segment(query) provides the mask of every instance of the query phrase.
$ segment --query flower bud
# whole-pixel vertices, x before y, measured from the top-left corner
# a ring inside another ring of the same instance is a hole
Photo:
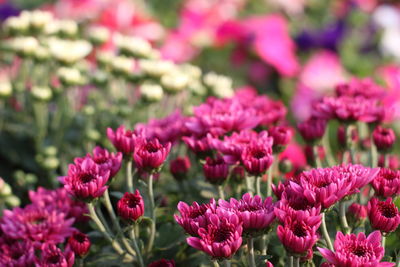
[[[392,200],[392,198],[387,198],[386,201],[380,201],[376,198],[372,198],[368,203],[368,215],[372,228],[379,230],[384,233],[388,233],[392,232],[396,230],[400,223],[400,214],[398,209]]]
[[[348,208],[347,217],[351,220],[355,222],[360,222],[365,220],[367,216],[367,207],[363,205],[356,203],[352,203]]]
[[[11,195],[12,194],[12,190],[10,185],[6,183],[2,180],[3,182],[3,184],[1,188],[0,189],[0,197],[7,197]]]
[[[75,63],[84,58],[92,51],[92,45],[88,42],[84,40],[64,40],[56,38],[52,38],[48,40],[49,51],[51,55],[62,64],[70,65]]]
[[[52,92],[50,88],[45,86],[41,87],[39,86],[35,86],[31,88],[31,93],[34,99],[45,102],[49,101],[52,97]]]
[[[174,267],[176,266],[174,260],[170,260],[163,259],[156,261],[155,261],[149,264],[148,267]]]
[[[135,221],[139,219],[140,217],[144,215],[144,202],[142,197],[140,194],[139,190],[136,190],[135,193],[131,193],[127,192],[124,195],[118,202],[117,207],[118,215],[124,219],[128,221]]]
[[[53,14],[49,12],[45,11],[37,10],[33,10],[35,11],[31,11],[29,15],[30,19],[30,24],[33,29],[37,31],[41,31],[46,25],[52,22],[53,18]]]
[[[184,157],[179,157],[175,159],[170,162],[170,171],[173,177],[177,180],[181,180],[185,179],[188,172],[191,166],[190,159],[186,156]]]
[[[75,21],[71,20],[62,20],[60,21],[59,22],[59,32],[61,36],[70,37],[74,37],[77,35],[78,31],[78,25]]]
[[[73,252],[80,257],[83,257],[88,254],[89,251],[91,246],[91,243],[88,236],[85,234],[78,231],[76,231],[69,237],[68,241],[68,245],[69,244]]]
[[[33,56],[36,50],[39,46],[39,43],[37,39],[33,37],[17,37],[11,41],[11,46],[14,51],[19,55],[22,57],[28,57]]]
[[[232,79],[228,77],[223,75],[219,75],[213,72],[210,72],[205,75],[203,79],[204,83],[210,90],[211,94],[215,95],[216,97],[223,98],[232,97],[234,93],[232,87]]]
[[[111,63],[112,69],[114,73],[118,75],[129,76],[134,70],[134,65],[135,63],[133,59],[127,57],[121,56],[116,56]]]
[[[282,151],[286,147],[284,146],[288,145],[291,140],[292,136],[292,132],[291,132],[290,128],[283,126],[273,126],[275,127],[271,127],[268,131],[269,135],[273,138],[273,151],[278,153]]]
[[[160,101],[163,97],[163,90],[161,86],[157,84],[147,83],[145,83],[140,86],[140,90],[142,98],[146,101],[151,102],[156,102]]]
[[[299,124],[298,127],[300,133],[303,138],[306,142],[311,143],[315,142],[319,140],[324,136],[326,128],[326,124],[327,124],[326,120],[321,119],[312,117],[310,119]]]
[[[92,141],[99,141],[101,137],[101,136],[100,132],[95,129],[88,129],[85,133],[87,138]]]
[[[21,201],[17,196],[11,195],[5,198],[5,200],[6,204],[11,207],[17,207],[21,205]]]
[[[57,169],[60,163],[58,159],[55,157],[46,157],[40,162],[42,167],[48,170],[52,170]]]
[[[218,156],[217,158],[213,159],[209,157],[206,158],[206,162],[203,166],[203,170],[205,177],[207,181],[213,184],[221,184],[227,179],[229,172],[229,165],[225,163],[224,159],[223,158]]]
[[[288,159],[281,159],[283,160],[279,161],[279,170],[280,172],[285,174],[291,172],[293,170],[293,166],[292,162]]]
[[[9,17],[4,23],[4,27],[6,32],[8,32],[11,36],[24,34],[28,31],[29,25],[29,20],[25,17]]]
[[[389,128],[384,128],[380,126],[379,126],[374,129],[374,130],[372,134],[374,143],[379,151],[387,151],[391,149],[396,139],[396,138],[395,134],[393,130]]]

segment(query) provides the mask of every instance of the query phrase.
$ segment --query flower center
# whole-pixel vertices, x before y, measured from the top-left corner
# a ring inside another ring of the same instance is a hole
[[[358,257],[362,257],[366,255],[367,253],[367,248],[364,246],[359,246],[355,247],[352,251],[352,253],[358,256]]]
[[[147,143],[145,147],[145,148],[148,152],[153,153],[158,152],[160,148],[160,146],[154,143],[150,143],[152,142],[148,143]]]
[[[293,233],[297,236],[299,237],[303,237],[307,236],[307,227],[303,224],[299,224],[299,223],[294,225]]]
[[[259,149],[254,150],[252,152],[252,156],[257,159],[260,159],[266,156],[266,154],[263,150]]]
[[[219,228],[215,235],[214,240],[216,242],[222,242],[227,240],[231,236],[231,232],[228,226],[223,226]]]
[[[98,157],[94,157],[93,159],[96,164],[103,164],[107,162],[107,158],[102,156],[96,156]]]
[[[95,179],[95,178],[92,174],[88,173],[85,173],[80,176],[80,181],[83,183],[88,183]]]
[[[393,218],[397,216],[397,211],[394,205],[391,205],[391,203],[387,204],[388,203],[380,203],[379,206],[379,210],[384,217],[389,218]]]
[[[140,201],[140,199],[134,196],[130,195],[128,199],[126,201],[127,206],[130,208],[135,208],[139,205]]]
[[[54,255],[52,255],[47,258],[47,263],[54,264],[56,264],[60,262],[60,257],[61,259],[60,255],[56,254]]]
[[[76,233],[74,236],[74,238],[77,242],[82,243],[84,243],[86,240],[85,236],[81,233]]]
[[[198,218],[200,216],[204,215],[207,210],[207,205],[202,205],[198,208],[192,209],[189,214],[188,217],[192,219]]]

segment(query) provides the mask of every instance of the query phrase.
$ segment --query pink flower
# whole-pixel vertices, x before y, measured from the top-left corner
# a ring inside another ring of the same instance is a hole
[[[44,267],[52,267],[56,266],[63,267],[72,267],[74,264],[75,258],[74,254],[68,246],[66,248],[64,252],[53,244],[44,244],[42,248],[41,249],[41,256],[39,262],[39,266]]]
[[[59,188],[54,190],[50,190],[40,187],[36,191],[29,191],[29,198],[32,203],[39,207],[57,211],[66,214],[66,218],[74,218],[78,222],[85,222],[89,220],[89,216],[84,216],[84,214],[88,214],[88,210],[86,206],[86,203],[72,199],[65,188]]]
[[[306,142],[310,142],[311,143],[315,141],[319,140],[324,136],[326,128],[327,121],[325,119],[315,118],[317,117],[312,117],[309,119],[299,124],[298,123],[298,128],[301,135]]]
[[[367,207],[363,205],[356,203],[352,203],[348,208],[348,216],[349,216],[355,219],[356,221],[363,220],[367,217]]]
[[[385,90],[381,87],[373,82],[372,78],[359,79],[353,78],[347,83],[341,83],[336,86],[336,92],[337,96],[362,97],[368,99],[382,99],[385,94]]]
[[[337,267],[345,267],[349,266],[360,267],[387,267],[394,266],[394,263],[384,262],[380,262],[384,255],[384,249],[381,244],[381,233],[378,231],[373,231],[367,238],[363,232],[362,232],[357,235],[353,234],[344,235],[343,233],[337,232],[334,244],[335,252],[333,252],[325,248],[318,248],[323,257],[331,264]]]
[[[321,218],[319,217],[303,217],[305,218],[287,217],[285,220],[284,225],[279,225],[277,229],[277,234],[279,239],[284,246],[289,252],[299,254],[304,254],[314,246],[318,239],[316,232],[321,222]]]
[[[25,267],[34,266],[35,260],[36,260],[34,247],[32,245],[28,240],[19,241],[15,241],[11,243],[3,242],[3,240],[0,240],[0,265],[6,267]]]
[[[128,221],[135,221],[139,219],[140,217],[144,215],[144,202],[142,197],[140,194],[139,190],[136,190],[135,193],[131,193],[127,192],[124,195],[118,202],[117,207],[118,215],[124,219]]]
[[[189,149],[199,156],[203,156],[208,153],[211,149],[210,144],[210,137],[208,136],[201,136],[191,135],[193,136],[188,136],[182,137],[182,139]]]
[[[379,173],[371,183],[375,191],[375,195],[383,197],[393,197],[397,195],[400,195],[400,171],[396,170],[393,170],[385,168],[381,168]]]
[[[110,178],[112,178],[117,174],[121,167],[122,161],[122,153],[120,152],[116,153],[110,153],[109,151],[98,146],[96,146],[93,150],[92,155],[88,153],[86,157],[92,158],[95,163],[99,165],[104,169],[106,169],[110,170]],[[75,158],[74,162],[77,164],[81,164],[84,159],[85,158]]]
[[[216,205],[215,200],[211,200],[211,202],[207,204],[202,204],[200,206],[197,202],[193,202],[191,207],[184,202],[180,201],[177,206],[181,216],[173,215],[176,221],[188,234],[194,236],[198,236],[198,228],[206,228],[207,223],[207,219],[206,212],[209,211],[212,213],[216,210]]]
[[[242,234],[243,228],[238,216],[234,214],[227,213],[225,214],[221,212],[220,214],[211,214],[207,217],[208,222],[204,228],[199,228],[198,233],[199,237],[191,237],[187,238],[187,243],[191,246],[206,253],[216,259],[228,259],[232,257],[240,247],[242,243]]]
[[[395,134],[393,130],[389,128],[384,128],[380,126],[377,126],[374,130],[372,134],[374,143],[380,152],[381,151],[386,151],[392,148],[392,147],[396,140],[396,138]]]
[[[271,165],[273,161],[272,148],[268,143],[257,142],[253,142],[245,147],[243,151],[241,156],[241,160],[247,172],[253,175],[260,175],[264,174]]]
[[[153,262],[148,265],[148,267],[175,267],[176,265],[175,266],[175,261],[173,260],[160,259],[162,260],[158,260]]]
[[[91,243],[89,237],[85,234],[81,232],[77,231],[76,231],[69,237],[68,242],[68,244],[73,252],[80,257],[84,257],[87,253],[88,255],[91,245]]]
[[[203,166],[203,172],[205,177],[207,181],[213,184],[221,184],[228,178],[229,170],[229,165],[225,162],[223,158],[219,156],[218,155],[215,159],[208,157],[206,158],[206,162]]]
[[[398,209],[394,203],[393,204],[392,198],[389,198],[385,201],[380,201],[376,198],[372,198],[368,203],[368,216],[371,224],[374,229],[379,230],[384,233],[388,233],[392,232],[396,230],[400,223],[400,214]]]
[[[186,157],[178,157],[170,162],[170,171],[173,177],[177,180],[182,180],[186,178],[189,171],[191,167],[191,163],[189,157],[185,156]]]
[[[266,265],[264,266],[269,267],[274,267],[274,266],[271,262],[267,260],[266,263]]]
[[[86,157],[80,164],[70,164],[68,170],[68,174],[60,179],[68,193],[81,200],[86,201],[90,201],[96,198],[101,197],[108,187],[107,185],[110,175],[110,170],[103,169],[100,165],[96,164],[91,158]]]
[[[221,199],[218,202],[219,206],[230,211],[235,212],[243,223],[243,231],[247,234],[251,236],[255,236],[262,233],[268,229],[273,222],[275,218],[274,210],[274,206],[272,202],[272,197],[268,197],[263,201],[261,197],[257,195],[253,197],[248,193],[247,193],[242,196],[242,199],[238,200],[231,198],[229,202]]]
[[[268,131],[269,135],[272,137],[273,141],[273,147],[274,151],[279,151],[283,149],[286,145],[288,145],[292,138],[292,131],[289,127],[281,126],[274,126],[276,127],[271,127]]]
[[[64,242],[65,238],[71,235],[73,229],[72,226],[74,219],[66,219],[65,214],[55,210],[49,210],[45,208],[36,206],[35,204],[31,204],[22,209],[18,207],[11,210],[5,210],[0,226],[5,235],[15,239],[31,240],[35,246],[39,246],[44,243],[52,243],[56,244]]]
[[[136,140],[137,137],[133,131],[124,129],[126,128],[122,124],[119,128],[114,131],[111,128],[107,128],[107,134],[108,138],[117,150],[121,152],[126,156],[130,156],[135,150],[135,146]]]
[[[166,159],[170,151],[171,147],[171,142],[164,145],[160,144],[159,139],[153,139],[149,141],[147,140],[142,140],[139,144],[137,148],[134,153],[134,160],[137,168],[147,171],[156,171],[161,168],[162,165]]]

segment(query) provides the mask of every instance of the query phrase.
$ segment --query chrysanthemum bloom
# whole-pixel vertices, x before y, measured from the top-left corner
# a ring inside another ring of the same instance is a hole
[[[41,255],[40,259],[38,263],[38,266],[45,267],[52,267],[56,266],[63,267],[70,267],[74,266],[75,256],[72,250],[67,246],[64,251],[57,247],[53,244],[49,243],[51,244],[44,244],[41,250]]]
[[[280,200],[277,204],[274,211],[278,219],[283,223],[288,216],[294,218],[298,216],[305,217],[319,216],[320,214],[321,208],[320,204],[316,204],[309,202],[307,198],[302,194],[295,192],[289,188],[282,193]]]
[[[216,207],[215,199],[211,199],[210,203],[204,204],[199,205],[197,202],[193,202],[191,207],[184,202],[180,201],[177,206],[179,213],[180,211],[180,216],[174,215],[176,222],[190,235],[194,236],[198,236],[198,228],[206,228],[207,223],[207,219],[206,212],[215,213]]]
[[[208,214],[208,222],[205,228],[199,228],[198,233],[199,237],[191,237],[187,238],[187,243],[191,246],[208,254],[213,258],[222,260],[223,259],[228,259],[232,257],[240,247],[242,243],[242,230],[243,232],[242,224],[236,214]]]
[[[264,266],[269,267],[274,267],[274,266],[271,262],[267,260],[266,263],[266,265]]]
[[[371,183],[375,191],[375,195],[378,196],[387,198],[388,197],[393,197],[397,195],[400,195],[400,171],[396,170],[393,170],[385,168],[381,168],[379,173]]]
[[[171,142],[164,145],[161,145],[157,138],[152,140],[144,140],[140,141],[134,153],[134,160],[137,168],[149,172],[158,171],[166,159],[170,151],[171,147]]]
[[[216,138],[210,140],[211,145],[213,149],[215,149],[224,155],[225,161],[229,164],[236,164],[240,161],[243,150],[248,145],[252,142],[256,141],[264,143],[272,147],[273,139],[269,136],[267,131],[262,131],[258,133],[252,130],[244,130],[238,133],[236,131],[229,136],[224,136],[224,140],[220,140]]]
[[[72,226],[74,218],[66,219],[64,213],[51,210],[31,204],[23,208],[15,208],[12,210],[5,210],[2,219],[0,222],[0,226],[5,235],[15,239],[31,240],[35,246],[37,246],[43,243],[52,243],[56,244],[64,242],[65,238],[71,235],[73,230]]]
[[[352,184],[352,188],[348,194],[348,195],[358,193],[360,189],[369,183],[374,180],[374,179],[378,174],[381,168],[374,168],[366,167],[362,165],[358,164],[341,164],[343,165],[335,166],[331,167],[331,169],[340,173],[343,177],[347,177],[347,181]]]
[[[356,203],[352,203],[348,208],[347,216],[355,221],[362,221],[366,219],[367,215],[367,207],[363,205]]]
[[[144,202],[142,197],[140,194],[139,190],[137,190],[133,193],[126,192],[123,197],[119,200],[117,205],[117,209],[119,216],[128,221],[135,221],[142,216],[143,216],[144,212]]]
[[[183,142],[187,145],[190,150],[198,156],[202,157],[211,151],[210,141],[210,137],[205,135],[201,136],[193,135],[191,136],[186,136],[182,137]]]
[[[203,166],[203,172],[205,177],[207,181],[213,184],[221,184],[228,178],[229,170],[229,165],[225,162],[223,158],[219,156],[218,155],[215,159],[208,157],[206,158],[206,162]]]
[[[264,174],[271,165],[273,161],[272,148],[269,144],[260,142],[253,142],[246,146],[241,156],[241,160],[247,172],[250,174],[257,176]]]
[[[374,82],[371,78],[366,78],[362,79],[352,78],[350,82],[338,84],[335,89],[337,95],[340,96],[363,97],[367,99],[381,99],[385,94],[385,90]]]
[[[176,265],[175,266],[175,262],[174,260],[160,259],[162,260],[158,260],[153,262],[148,265],[148,267],[175,267]]]
[[[381,126],[377,126],[374,130],[372,134],[373,139],[374,143],[379,151],[386,151],[392,148],[392,147],[396,140],[396,137],[394,132],[393,129],[388,128],[384,128]]]
[[[384,262],[380,262],[384,255],[384,249],[381,244],[381,233],[378,231],[373,231],[367,238],[363,232],[362,232],[357,235],[353,234],[344,235],[343,233],[337,232],[334,244],[335,252],[325,248],[318,248],[323,257],[331,264],[337,267],[346,267],[350,266],[359,267],[389,267],[394,266],[394,263]]]
[[[74,200],[72,198],[68,193],[65,188],[59,188],[52,190],[50,190],[40,187],[36,191],[29,191],[29,198],[32,203],[39,207],[48,209],[49,210],[55,210],[62,213],[66,214],[66,218],[74,218],[76,222],[84,222],[89,220],[91,218],[83,214],[88,214],[88,210],[85,202]]]
[[[398,209],[394,203],[393,204],[392,198],[389,198],[385,201],[380,201],[376,198],[372,198],[368,204],[368,215],[371,225],[374,229],[379,230],[384,233],[388,233],[392,232],[396,230],[400,223],[400,214]]]
[[[19,241],[15,240],[15,241],[9,244],[0,239],[0,266],[9,267],[27,267],[34,266],[35,260],[36,260],[34,247],[32,245],[28,240]]]
[[[231,198],[229,202],[221,199],[218,202],[220,207],[231,211],[237,214],[239,218],[243,224],[243,230],[246,234],[251,236],[255,236],[262,233],[272,224],[275,218],[274,210],[274,206],[272,202],[272,197],[268,197],[263,201],[261,197],[257,195],[253,197],[248,193],[247,193],[242,196],[242,199],[238,200]]]
[[[189,157],[185,156],[186,157],[178,157],[170,162],[170,171],[173,177],[177,180],[181,180],[185,179],[191,167],[191,165]]]
[[[108,187],[107,185],[110,175],[110,170],[104,169],[99,165],[94,162],[91,158],[86,157],[80,164],[70,164],[68,170],[68,174],[60,179],[68,193],[72,195],[78,199],[85,201],[90,201],[96,198],[101,197]]]
[[[304,255],[306,253],[314,246],[318,239],[316,232],[321,222],[321,218],[319,217],[308,217],[301,218],[291,217],[287,217],[283,225],[279,225],[277,229],[277,234],[279,239],[286,249],[288,251],[292,253]]]
[[[272,137],[273,141],[273,148],[274,152],[278,152],[282,151],[285,146],[288,145],[292,138],[292,131],[289,127],[281,126],[273,126],[275,127],[271,127],[268,131],[269,135]]]
[[[135,149],[135,145],[137,137],[133,131],[124,129],[126,128],[122,124],[119,128],[114,131],[110,128],[107,128],[107,134],[108,138],[117,150],[121,152],[126,156],[131,156]]]
[[[312,117],[309,119],[299,124],[298,123],[298,128],[301,135],[306,142],[312,143],[319,140],[324,136],[326,128],[327,121],[324,119]]]
[[[91,243],[89,237],[85,234],[81,232],[77,231],[76,231],[68,238],[68,243],[73,252],[80,257],[84,257],[89,252],[91,245]]]
[[[93,150],[92,155],[88,153],[87,156],[88,157],[92,158],[95,163],[99,165],[104,169],[109,169],[110,171],[110,179],[116,175],[120,169],[121,168],[122,160],[122,153],[120,152],[116,153],[110,153],[109,151],[98,146],[96,146]],[[80,164],[83,160],[85,158],[77,158],[73,161],[77,164]]]

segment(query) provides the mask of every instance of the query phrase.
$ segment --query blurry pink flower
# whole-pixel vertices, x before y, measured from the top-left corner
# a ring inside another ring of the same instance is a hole
[[[99,165],[94,162],[91,158],[86,157],[81,163],[77,164],[70,164],[68,170],[67,176],[61,177],[60,180],[63,184],[68,193],[72,195],[78,199],[85,201],[90,201],[96,198],[101,197],[108,188],[107,183],[109,179],[110,175],[110,170],[104,169]]]
[[[304,168],[307,163],[306,158],[301,147],[298,144],[294,143],[290,143],[283,152],[279,154],[279,161],[288,160],[289,160],[292,165],[292,171],[286,174],[286,177],[292,177],[300,170]]]
[[[371,225],[374,229],[379,230],[384,233],[388,233],[393,232],[396,230],[400,223],[400,213],[398,209],[394,203],[393,204],[392,198],[387,198],[386,201],[380,201],[376,198],[372,198],[368,203],[368,215]]]
[[[363,205],[356,203],[352,203],[348,208],[348,216],[352,217],[356,220],[364,220],[367,216],[367,207]]]
[[[49,243],[50,244],[44,244],[41,249],[41,255],[39,261],[38,266],[45,267],[52,267],[56,266],[65,267],[70,267],[74,266],[75,256],[73,252],[68,245],[67,247],[66,247],[64,251],[63,251],[53,244]]]
[[[134,132],[130,130],[126,130],[124,125],[122,125],[117,129],[115,131],[110,128],[107,128],[107,136],[108,138],[117,150],[121,152],[126,156],[131,156],[135,149],[135,144],[137,137]]]
[[[163,59],[169,60],[173,61],[177,63],[183,63],[189,61],[195,57],[199,53],[199,49],[192,45],[188,39],[184,36],[180,34],[175,32],[171,32],[167,37],[160,49],[161,54]]]
[[[400,195],[400,171],[398,170],[393,170],[386,168],[381,168],[379,173],[371,183],[374,189],[375,193],[376,196],[385,197],[385,198],[390,197],[394,197],[398,195]]]
[[[184,179],[187,178],[188,171],[189,171],[191,167],[191,163],[189,157],[187,156],[183,157],[178,157],[170,162],[170,171],[172,175],[175,179],[179,181]]]
[[[144,215],[144,202],[142,197],[140,194],[139,190],[136,190],[135,193],[131,193],[127,192],[124,195],[118,202],[117,207],[118,215],[124,219],[128,221],[135,221],[139,219],[140,217]]]
[[[265,1],[283,9],[283,10],[291,15],[297,15],[303,12],[303,10],[307,2],[307,0],[296,0],[288,2],[284,0],[265,0]]]
[[[295,117],[297,121],[304,121],[311,117],[312,110],[312,106],[314,102],[321,98],[321,95],[316,91],[298,82],[297,87],[295,93],[291,100],[290,107],[293,112],[293,116]]]
[[[209,211],[213,214],[216,208],[216,204],[213,198],[210,203],[204,204],[199,204],[193,201],[192,206],[190,206],[184,202],[180,201],[177,206],[179,213],[180,211],[180,216],[174,215],[176,221],[189,235],[194,236],[198,236],[198,228],[206,228],[207,224],[207,219],[206,212]]]
[[[400,67],[393,65],[387,65],[378,70],[378,71],[383,78],[386,83],[388,89],[384,99],[383,100],[383,104],[387,110],[391,110],[388,113],[388,120],[397,119],[400,117],[400,104],[399,106],[400,100]]]
[[[153,262],[148,265],[148,267],[175,267],[176,265],[175,266],[175,261],[173,260],[160,259],[162,260],[158,260]]]
[[[340,83],[336,85],[335,91],[337,96],[363,97],[367,99],[381,99],[385,96],[386,92],[382,87],[378,85],[370,78],[359,79],[357,78],[352,78],[349,82],[345,83]]]
[[[273,141],[273,146],[274,152],[277,148],[280,153],[280,151],[279,150],[287,145],[288,145],[292,138],[293,133],[291,128],[284,126],[273,126],[275,127],[271,127],[268,131],[269,135],[272,137]]]
[[[213,184],[221,184],[228,178],[229,170],[229,166],[220,155],[215,158],[206,157],[206,161],[203,167],[203,172],[205,177],[207,181]]]
[[[345,78],[345,72],[341,64],[339,57],[335,53],[328,51],[319,51],[312,56],[307,62],[303,68],[300,75],[300,82],[305,86],[312,89],[318,95],[326,94],[332,91],[332,85],[344,82]]]
[[[298,124],[298,129],[301,135],[306,142],[311,143],[312,143],[319,140],[324,136],[326,128],[327,122],[325,119],[315,118],[317,117],[312,117],[307,120]]]
[[[86,19],[92,19],[96,17],[101,11],[104,7],[104,1],[100,0],[60,0],[51,5],[44,6],[44,9],[50,11],[58,18],[67,19],[71,19],[79,21],[82,21]]]
[[[396,137],[394,132],[393,129],[389,128],[385,128],[381,126],[377,126],[374,130],[372,134],[373,139],[374,143],[379,151],[386,151],[391,149],[396,140]]]
[[[34,247],[32,246],[31,242],[27,240],[19,241],[15,241],[11,243],[3,242],[3,240],[0,240],[0,266],[9,267],[25,267],[34,266],[35,260],[36,260]]]
[[[54,210],[50,210],[31,204],[23,208],[15,208],[12,210],[5,210],[0,225],[1,229],[4,233],[6,235],[14,239],[30,240],[36,246],[46,243],[52,243],[56,244],[64,242],[65,238],[71,235],[73,230],[72,226],[74,219],[67,219],[64,213]]]
[[[166,159],[170,151],[171,147],[171,142],[164,145],[160,144],[159,140],[155,138],[155,139],[149,141],[145,140],[140,141],[134,153],[134,159],[136,167],[139,169],[147,171],[157,171],[162,165]]]
[[[68,244],[73,252],[80,257],[82,257],[86,256],[89,252],[91,245],[91,243],[89,237],[85,234],[81,232],[77,231],[76,231],[69,237],[68,242]]]
[[[337,232],[334,244],[335,252],[333,252],[325,248],[318,247],[318,249],[324,258],[331,264],[337,267],[345,267],[349,266],[364,267],[387,267],[394,266],[394,263],[384,262],[380,262],[384,255],[384,249],[381,244],[381,233],[378,231],[373,231],[367,238],[363,232],[362,232],[357,235],[353,234],[344,235],[340,232]]]
[[[219,206],[223,208],[231,211],[237,214],[239,218],[243,223],[243,230],[247,235],[255,236],[263,233],[263,231],[267,230],[273,222],[275,218],[274,209],[274,205],[272,202],[272,197],[268,197],[263,201],[261,197],[257,195],[253,197],[248,193],[247,193],[242,196],[242,199],[238,200],[231,198],[229,202],[221,199],[218,202]]]
[[[191,135],[193,136],[186,136],[182,137],[183,142],[187,145],[189,149],[197,155],[199,156],[203,156],[208,152],[211,150],[210,143],[210,137],[206,136],[199,137],[195,135]]]
[[[232,257],[240,247],[242,243],[242,230],[243,232],[242,224],[236,214],[231,214],[229,213],[225,214],[212,214],[208,215],[208,222],[205,228],[199,228],[198,233],[199,237],[191,237],[187,238],[187,243],[191,246],[206,253],[212,257],[218,259],[228,259]]]

